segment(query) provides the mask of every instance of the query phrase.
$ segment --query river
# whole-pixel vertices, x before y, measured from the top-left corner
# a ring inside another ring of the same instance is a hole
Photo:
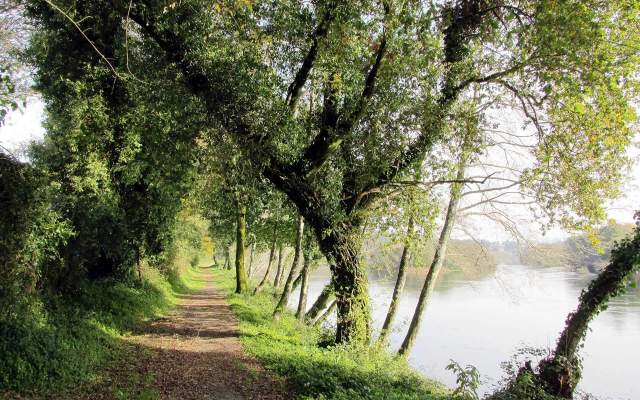
[[[448,277],[439,281],[424,316],[422,328],[409,358],[410,365],[425,375],[451,386],[455,385],[455,376],[444,368],[452,359],[463,365],[474,365],[482,376],[482,393],[490,392],[499,383],[504,374],[500,364],[510,359],[521,347],[552,349],[568,313],[576,307],[580,292],[594,276],[586,273],[574,272],[559,268],[536,268],[519,265],[499,265],[491,276],[480,278]],[[579,389],[602,399],[620,400],[640,399],[640,292],[634,290],[612,301],[607,310],[593,321],[583,349],[583,377]],[[394,329],[390,337],[392,351],[398,348],[403,338],[415,306],[423,278],[414,275],[409,278],[399,308]],[[386,313],[394,282],[390,280],[373,279],[369,282],[375,330],[379,330]],[[328,269],[320,268],[312,272],[310,283],[309,307],[329,279]],[[297,292],[292,300],[292,304],[298,300]]]

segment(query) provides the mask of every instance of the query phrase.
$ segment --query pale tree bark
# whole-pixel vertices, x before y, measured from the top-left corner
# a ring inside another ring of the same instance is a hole
[[[468,145],[463,145],[463,150],[457,169],[456,182],[451,185],[449,202],[444,222],[432,261],[430,266],[415,309],[408,331],[398,352],[401,355],[406,355],[411,350],[420,327],[424,311],[433,291],[436,282],[445,260],[447,248],[451,232],[455,223],[458,206],[462,191],[466,165],[468,160],[467,149]]]
[[[275,251],[277,239],[277,224],[274,223],[274,227],[272,237],[272,242],[271,242],[269,258],[265,274],[263,278],[254,291],[254,295],[261,291],[265,285],[268,280],[271,269],[274,259],[275,255]]]
[[[245,266],[245,254],[246,228],[246,207],[241,204],[239,200],[236,200],[237,212],[236,250],[235,264],[236,272],[236,293],[245,293],[248,289],[248,281],[247,272]]]
[[[250,246],[250,257],[248,269],[247,274],[248,278],[251,278],[252,274],[253,263],[254,261],[254,256],[256,245],[255,239],[254,239]]]
[[[314,303],[305,316],[305,321],[311,321],[315,320],[318,316],[335,296],[333,286],[330,282],[324,288]]]
[[[307,304],[308,284],[309,271],[311,260],[311,239],[308,234],[306,237],[303,254],[303,267],[300,276],[301,281],[299,301],[296,316],[299,320],[303,320],[305,316],[306,308]]]
[[[389,332],[393,323],[396,314],[399,301],[405,286],[407,265],[410,258],[410,243],[414,228],[414,220],[411,215],[408,222],[406,236],[403,247],[403,249],[399,264],[398,272],[389,308],[378,339],[378,342],[382,344],[386,344],[388,339]]]
[[[337,305],[337,300],[333,300],[327,309],[314,321],[313,325],[315,326],[319,326],[327,319],[329,315],[333,312]]]
[[[304,220],[302,216],[298,216],[298,221],[296,235],[296,242],[293,262],[284,287],[281,297],[273,313],[274,317],[278,317],[286,308],[292,290],[294,279],[297,273],[301,250],[302,250],[302,241],[304,225]]]
[[[278,289],[281,284],[282,277],[283,273],[283,247],[282,243],[279,243],[278,248],[278,260],[276,273],[273,286]]]

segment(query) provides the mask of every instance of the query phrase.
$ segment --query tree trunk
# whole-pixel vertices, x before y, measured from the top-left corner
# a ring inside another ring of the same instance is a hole
[[[295,275],[296,277],[302,245],[302,240],[304,225],[304,220],[302,216],[298,216],[298,224],[296,234],[296,241],[294,257],[290,272],[289,273],[280,299],[273,313],[274,317],[278,317],[286,308],[292,289]]]
[[[239,200],[236,200],[237,212],[236,248],[235,266],[236,270],[236,293],[245,293],[248,289],[248,279],[245,267],[245,256],[244,258],[246,235],[246,207],[240,204]]]
[[[218,261],[215,254],[213,255],[214,267],[218,268],[219,267],[218,262]]]
[[[634,270],[640,266],[640,219],[638,221],[634,234],[621,242],[612,250],[609,265],[589,285],[587,289],[582,292],[578,308],[567,317],[565,328],[561,334],[556,346],[553,356],[540,362],[539,367],[539,376],[549,394],[569,399],[573,398],[573,393],[580,379],[581,373],[580,359],[577,354],[588,331],[588,326],[595,316],[605,309],[610,299],[622,293],[627,286]]]
[[[275,251],[277,238],[277,224],[274,224],[274,228],[273,232],[272,241],[270,248],[270,253],[267,268],[264,276],[259,285],[255,288],[254,295],[261,291],[264,286],[268,280],[271,269],[275,255]]]
[[[329,304],[330,300],[334,297],[334,291],[331,282],[325,286],[320,294],[314,303],[305,316],[305,321],[314,321],[317,317],[325,308]]]
[[[406,272],[407,266],[410,256],[410,243],[414,228],[414,220],[411,215],[408,222],[406,236],[400,261],[394,289],[388,311],[379,336],[378,342],[382,344],[386,344],[388,339],[389,330],[390,330],[397,311],[398,304],[404,288],[406,280]]]
[[[251,243],[250,248],[250,259],[247,274],[248,278],[251,278],[253,265],[255,249],[256,247],[256,242],[255,240]]]
[[[301,280],[299,301],[296,316],[299,320],[303,320],[305,315],[307,302],[308,284],[309,267],[311,260],[311,244],[310,239],[307,234],[307,239],[305,245],[303,253],[303,268],[300,276]]]
[[[283,270],[282,266],[283,262],[283,246],[281,242],[278,247],[278,261],[276,273],[273,286],[276,288],[280,287],[281,281],[281,277],[283,274]]]
[[[401,346],[398,352],[401,355],[406,355],[411,350],[420,327],[422,316],[432,292],[445,259],[447,247],[452,229],[454,225],[456,217],[458,205],[461,195],[463,184],[459,182],[451,184],[450,198],[444,223],[432,262],[429,268],[428,273],[421,291],[419,298],[409,329]],[[459,164],[456,176],[456,181],[462,181],[464,178],[466,163],[466,157],[463,155]]]
[[[344,343],[348,342],[368,344],[371,336],[371,316],[368,289],[368,281],[366,272],[360,263],[360,233],[359,224],[332,230],[319,241],[323,252],[330,261],[332,272],[332,281],[335,292],[337,304],[337,316],[336,343]]]
[[[231,270],[231,266],[230,255],[229,246],[231,246],[231,244],[227,244],[229,245],[225,246],[225,261],[224,268],[227,270]]]
[[[337,304],[337,300],[333,300],[325,312],[320,315],[317,320],[312,324],[315,326],[320,326],[327,318],[333,311],[336,308]]]

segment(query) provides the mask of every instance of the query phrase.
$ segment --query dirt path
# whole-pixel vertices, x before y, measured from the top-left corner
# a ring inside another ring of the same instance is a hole
[[[214,287],[212,269],[201,267],[198,278],[205,284],[203,288],[191,294],[181,295],[179,306],[167,317],[149,323],[140,333],[129,338],[136,346],[151,350],[151,356],[143,366],[145,375],[152,377],[154,383],[151,384],[162,399],[205,399],[228,400],[255,399],[285,399],[291,397],[286,395],[285,385],[263,369],[256,360],[244,354],[239,339],[238,323],[226,301],[224,295]]]

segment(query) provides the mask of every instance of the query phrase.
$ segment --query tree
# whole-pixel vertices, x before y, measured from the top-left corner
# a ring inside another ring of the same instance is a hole
[[[278,303],[273,313],[274,317],[278,317],[283,312],[287,306],[289,298],[293,288],[294,278],[298,273],[298,268],[301,252],[302,254],[302,246],[304,227],[304,220],[302,216],[299,216],[298,218],[294,256],[291,268],[286,280],[284,288]]]
[[[273,230],[272,239],[270,247],[269,256],[266,270],[263,278],[260,282],[256,287],[254,291],[254,295],[261,291],[265,285],[269,277],[272,265],[275,258],[276,242],[277,242],[278,226],[274,220],[273,226]]]
[[[455,177],[450,189],[450,196],[443,225],[432,261],[430,265],[407,333],[398,351],[399,355],[406,355],[412,347],[419,330],[424,310],[433,290],[446,256],[447,247],[452,230],[455,223],[458,206],[464,185],[465,177],[465,170],[474,152],[474,145],[477,138],[477,121],[471,120],[466,128],[463,128],[463,137],[460,149],[460,153]]]
[[[609,300],[621,294],[630,286],[633,275],[640,267],[640,213],[636,213],[636,226],[633,232],[624,239],[616,243],[611,251],[611,255],[609,263],[601,273],[582,291],[577,309],[567,316],[564,330],[562,331],[552,354],[540,362],[535,372],[529,363],[521,368],[514,380],[505,390],[496,394],[493,398],[519,398],[526,392],[535,393],[532,388],[548,395],[571,399],[581,376],[581,364],[578,352],[589,328],[589,323],[602,311],[606,309]]]
[[[245,258],[244,256],[246,244],[246,206],[240,204],[240,200],[236,200],[237,217],[236,255],[235,263],[236,273],[236,293],[245,293],[248,289],[248,278],[245,263]]]
[[[369,341],[370,321],[366,274],[360,262],[360,229],[372,204],[386,195],[390,183],[448,137],[452,107],[475,85],[486,97],[510,94],[524,102],[528,113],[546,117],[539,126],[542,139],[537,154],[540,165],[552,163],[556,172],[536,181],[558,188],[562,202],[549,201],[548,207],[566,206],[568,219],[577,210],[590,219],[601,219],[601,201],[611,196],[620,177],[618,165],[631,136],[629,127],[635,117],[628,101],[635,91],[637,57],[633,49],[638,37],[624,28],[638,19],[637,10],[624,2],[489,1],[465,0],[436,3],[384,1],[380,3],[323,1],[316,3],[274,2],[251,6],[240,2],[218,7],[196,0],[166,6],[163,1],[141,0],[129,2],[92,0],[90,4],[112,4],[122,18],[135,20],[141,42],[164,54],[164,60],[174,67],[177,80],[203,103],[210,123],[227,131],[244,154],[277,189],[285,193],[313,229],[321,249],[330,262],[338,309],[337,341]],[[311,113],[297,103],[311,102],[310,80],[321,89]],[[72,10],[77,20],[89,25],[83,8],[65,2],[64,8]],[[571,157],[563,157],[568,143],[572,145]],[[586,189],[573,193],[577,181]]]
[[[303,266],[298,279],[300,279],[300,289],[299,300],[296,313],[296,317],[300,320],[304,320],[306,316],[308,289],[308,282],[311,269],[318,260],[320,258],[315,245],[315,239],[310,231],[307,227],[304,231],[302,254],[303,256]],[[296,286],[294,282],[294,287]]]

